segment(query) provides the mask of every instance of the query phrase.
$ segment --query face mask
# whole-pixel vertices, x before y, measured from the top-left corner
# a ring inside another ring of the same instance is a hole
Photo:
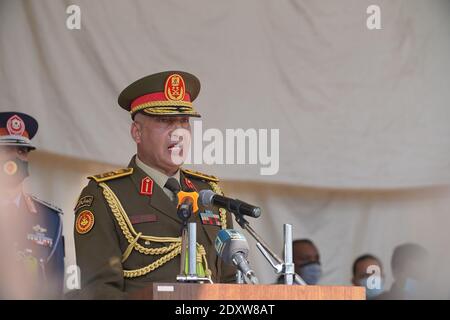
[[[365,287],[366,289],[366,296],[368,300],[372,299],[376,297],[382,293],[383,291],[384,286],[383,279],[377,277],[377,279],[373,279],[369,280],[369,278],[365,277],[367,278],[363,278],[359,281],[359,285]]]
[[[28,166],[28,161],[25,161],[18,158],[13,158],[3,161],[0,165],[1,165],[0,172],[0,184],[9,187],[14,187],[18,185],[29,175]]]
[[[316,262],[312,262],[314,263],[309,263],[299,267],[297,272],[304,281],[309,285],[313,285],[317,284],[321,276],[322,272],[320,264]]]

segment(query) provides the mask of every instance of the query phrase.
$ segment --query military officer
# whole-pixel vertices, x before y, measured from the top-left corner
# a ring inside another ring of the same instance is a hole
[[[28,175],[28,153],[36,148],[30,143],[38,128],[38,123],[34,118],[26,114],[18,112],[0,112],[0,220],[0,244],[2,255],[2,260],[0,264],[0,297],[5,298],[59,298],[63,290],[64,266],[64,240],[62,234],[62,211],[56,207],[24,192],[23,181]]]
[[[216,177],[179,168],[181,163],[175,161],[174,154],[185,155],[188,147],[174,132],[181,129],[190,133],[189,117],[200,117],[192,105],[200,90],[200,82],[194,75],[179,71],[169,71],[151,75],[136,81],[123,90],[117,103],[132,116],[131,134],[138,150],[126,168],[89,177],[90,182],[82,191],[75,209],[75,240],[77,263],[81,271],[82,298],[124,298],[153,282],[175,282],[180,271],[181,231],[182,222],[177,215],[177,195],[179,191],[198,191],[211,188],[215,193],[222,193]],[[231,215],[223,208],[210,210],[200,207],[198,213],[190,217],[190,222],[197,222],[197,258],[199,275],[209,277],[215,282],[233,282],[235,273],[235,268],[223,264],[214,251],[214,241],[219,229],[232,228]]]

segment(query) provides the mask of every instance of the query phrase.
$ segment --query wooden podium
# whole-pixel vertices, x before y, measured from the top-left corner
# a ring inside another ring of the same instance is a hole
[[[365,300],[365,288],[352,286],[306,286],[294,285],[290,286],[286,285],[256,285],[234,284],[201,284],[179,283],[153,283],[147,287],[129,295],[129,299],[150,300]]]

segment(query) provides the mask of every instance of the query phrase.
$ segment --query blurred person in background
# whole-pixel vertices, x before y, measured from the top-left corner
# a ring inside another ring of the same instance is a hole
[[[309,239],[298,239],[293,241],[293,260],[295,267],[295,272],[309,285],[316,285],[319,281],[322,274],[322,271],[319,252],[315,244]],[[277,283],[284,283],[284,277],[280,276],[277,281]]]
[[[17,112],[0,112],[0,216],[2,220],[0,227],[0,251],[2,255],[0,266],[0,299],[37,299],[60,298],[63,290],[64,266],[64,243],[62,233],[62,227],[61,210],[24,192],[23,182],[28,176],[28,156],[30,151],[36,148],[30,143],[38,128],[38,123],[34,118],[26,114]]]
[[[352,284],[356,286],[361,286],[365,287],[366,291],[366,296],[368,300],[374,299],[383,293],[384,287],[384,277],[383,268],[380,260],[376,257],[370,254],[365,254],[358,257],[354,262],[352,268],[353,277],[352,278]]]
[[[391,261],[391,265],[394,281],[389,291],[380,295],[377,299],[382,300],[399,300],[420,299],[427,298],[428,287],[429,283],[428,283],[430,272],[430,259],[429,254],[425,248],[418,244],[412,243],[407,243],[397,246],[394,250]]]

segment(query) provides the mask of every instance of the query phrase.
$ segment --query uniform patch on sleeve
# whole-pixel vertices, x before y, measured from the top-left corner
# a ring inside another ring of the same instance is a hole
[[[88,210],[83,210],[78,216],[75,223],[76,231],[80,234],[85,234],[87,233],[93,228],[94,224],[94,216],[92,212]]]
[[[94,198],[93,196],[85,196],[79,199],[75,208],[74,211],[76,211],[81,208],[86,207],[90,207],[92,205]]]

